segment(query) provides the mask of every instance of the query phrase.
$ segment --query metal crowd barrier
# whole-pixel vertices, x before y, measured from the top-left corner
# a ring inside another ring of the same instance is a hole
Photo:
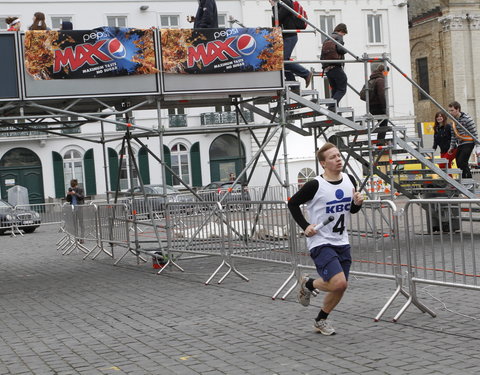
[[[27,233],[33,232],[37,227],[52,224],[60,224],[62,220],[62,206],[58,203],[48,203],[44,204],[29,204],[4,207],[0,207],[0,234],[10,230],[12,236],[19,234],[23,236],[23,230]]]
[[[252,259],[276,263],[287,264],[291,264],[291,256],[289,250],[289,214],[287,203],[282,201],[254,201],[250,202],[239,202],[235,203],[231,202],[225,206],[225,216],[228,223],[227,232],[229,254],[234,257],[241,258]]]
[[[66,203],[62,207],[62,211],[63,225],[61,229],[65,234],[63,238],[57,242],[57,250],[62,251],[62,255],[67,255],[71,253],[75,250],[78,250],[86,254],[88,253],[88,249],[83,245],[85,236],[85,227],[82,207],[84,205],[77,205],[77,206]]]
[[[127,204],[122,203],[105,203],[103,204],[91,205],[96,207],[97,216],[99,244],[100,250],[94,255],[93,260],[102,252],[114,258],[114,248],[117,247],[125,248],[126,250],[114,264],[118,264],[128,253],[134,254],[138,258],[139,254],[133,250],[131,246]],[[110,252],[105,248],[109,246]]]
[[[44,225],[57,224],[61,223],[62,219],[62,203],[45,203],[43,204],[39,204],[17,205],[15,207],[16,212],[27,211],[33,211],[38,213],[40,217],[40,225]]]
[[[16,232],[15,223],[14,208],[8,207],[10,206],[5,207],[1,206],[3,207],[0,207],[0,234],[2,234],[6,232],[6,231],[10,231],[12,236],[15,236],[15,230]]]
[[[392,201],[365,201],[360,212],[351,216],[349,232],[353,261],[351,271],[352,275],[380,278],[395,281],[395,291],[374,319],[378,321],[397,297],[401,295],[408,300],[392,320],[397,321],[411,304],[435,317],[435,313],[419,301],[416,289],[418,284],[423,284],[480,290],[480,274],[477,264],[480,254],[480,200],[462,199],[427,199],[408,201],[403,209],[399,209]],[[167,258],[167,264],[184,271],[177,263],[187,255],[219,257],[219,265],[206,282],[207,285],[224,266],[228,269],[218,282],[222,282],[232,271],[243,280],[249,280],[235,267],[234,259],[248,259],[292,266],[292,273],[271,298],[275,298],[293,280],[294,284],[284,293],[283,300],[297,286],[303,270],[316,270],[307,249],[304,235],[292,218],[285,201],[229,201],[222,206],[219,202],[171,202],[166,204],[164,221],[168,245],[162,251],[161,257]],[[142,250],[132,245],[129,214],[127,204],[105,204],[78,206],[63,205],[62,209],[65,237],[59,247],[67,254],[77,247],[87,255],[95,249],[88,250],[82,242],[94,241],[98,250],[94,258],[102,251],[113,257],[114,246],[124,248],[126,252],[114,263],[116,264],[130,252],[139,260]]]
[[[349,235],[352,257],[351,275],[381,278],[395,281],[396,289],[391,297],[374,319],[379,319],[397,296],[402,293],[408,299],[409,295],[402,282],[401,242],[398,223],[399,217],[399,211],[394,203],[386,200],[380,201],[367,201],[363,203],[362,209],[357,214],[352,214],[349,227]],[[296,288],[304,270],[311,270],[313,274],[317,272],[306,243],[306,239],[303,233],[296,223],[292,221],[290,241],[290,247],[294,264],[294,269],[282,286],[272,297],[274,300],[293,278],[294,283],[281,298],[284,299]]]
[[[398,320],[408,307],[413,304],[423,311],[435,316],[434,312],[420,302],[416,290],[417,284],[425,284],[475,290],[480,290],[480,270],[476,263],[480,261],[480,247],[479,243],[480,235],[480,200],[466,199],[418,199],[408,201],[405,207],[405,224],[407,259],[410,290],[410,297],[395,317],[394,321]]]
[[[207,285],[225,264],[238,275],[243,278],[244,276],[239,273],[232,265],[228,263],[226,251],[226,237],[228,229],[228,225],[223,207],[217,202],[190,202],[188,203],[167,203],[166,210],[167,248],[169,260],[180,269],[184,270],[177,264],[177,260],[184,254],[194,254],[201,255],[216,256],[221,258],[220,264],[215,271],[206,282]]]

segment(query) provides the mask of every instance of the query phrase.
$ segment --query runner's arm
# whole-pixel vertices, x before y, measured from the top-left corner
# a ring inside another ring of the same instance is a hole
[[[294,219],[300,227],[304,230],[310,225],[304,216],[300,207],[303,204],[313,199],[318,189],[319,185],[318,180],[311,180],[306,183],[299,191],[292,196],[288,202],[288,207]]]

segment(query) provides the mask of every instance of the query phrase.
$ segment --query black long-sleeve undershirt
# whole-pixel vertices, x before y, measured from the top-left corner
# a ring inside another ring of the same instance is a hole
[[[288,203],[288,207],[294,219],[300,227],[304,230],[310,225],[304,216],[300,208],[301,205],[304,204],[313,199],[319,187],[319,182],[315,179],[310,181],[309,181],[296,193],[292,196]],[[354,214],[361,210],[361,205],[357,205],[352,201],[350,212]],[[348,175],[356,191],[357,184],[353,176]],[[343,179],[337,181],[327,181],[333,185],[337,185],[341,183]]]

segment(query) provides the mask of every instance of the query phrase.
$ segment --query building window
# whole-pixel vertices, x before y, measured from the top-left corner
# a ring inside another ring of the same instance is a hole
[[[64,22],[65,21],[72,22],[72,17],[68,16],[52,16],[51,19],[52,29],[60,29],[63,21]]]
[[[382,43],[382,15],[376,14],[369,14],[367,16],[368,38],[368,42],[371,44],[377,44]]]
[[[221,105],[216,105],[215,108],[215,112],[228,112],[232,111],[232,106],[228,105],[223,106]]]
[[[64,134],[77,134],[81,133],[80,124],[78,121],[78,116],[63,116],[62,115],[61,120],[63,122],[63,126],[61,132]]]
[[[125,153],[122,159],[120,169],[120,190],[126,190],[135,187],[139,185],[138,173],[134,165],[131,163],[128,151],[125,147]],[[135,158],[136,164],[138,167],[138,159],[136,154],[132,157]],[[131,179],[133,182],[133,186],[131,186]],[[136,152],[134,149],[134,154]]]
[[[230,26],[227,26],[227,19],[228,19],[226,14],[218,14],[218,27],[221,28],[226,28]]]
[[[335,16],[333,15],[320,15],[320,29],[325,32],[329,35],[333,32],[335,25]],[[327,39],[322,33],[321,38],[321,42],[323,45],[323,42]]]
[[[160,24],[162,28],[178,28],[179,26],[179,16],[177,15],[161,15],[160,18]]]
[[[302,168],[298,174],[297,179],[297,181],[299,186],[298,187],[300,188],[307,182],[314,179],[316,176],[315,171],[310,168],[303,168],[303,170]]]
[[[184,108],[170,108],[168,110],[169,126],[172,127],[186,127],[187,125],[187,116],[185,113]]]
[[[7,30],[8,28],[8,24],[7,26],[6,19],[8,17],[0,17],[0,30]]]
[[[63,159],[64,172],[65,192],[70,186],[70,181],[73,179],[77,179],[80,186],[84,186],[83,158],[80,152],[76,150],[69,150],[64,154]]]
[[[126,27],[127,25],[127,17],[125,16],[107,16],[107,25],[111,27]]]
[[[182,179],[185,184],[190,184],[189,161],[189,153],[186,146],[181,143],[176,143],[171,149],[171,167],[175,174]],[[179,179],[175,176],[173,176],[173,185],[176,186],[181,185]]]
[[[428,94],[430,93],[429,90],[428,64],[428,61],[426,57],[422,58],[416,59],[418,83],[421,88]],[[427,99],[427,96],[423,94],[423,93],[419,91],[419,100],[423,100]]]

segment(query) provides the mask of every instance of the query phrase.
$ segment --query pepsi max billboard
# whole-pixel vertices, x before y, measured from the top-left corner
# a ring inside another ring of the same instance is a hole
[[[264,28],[234,28],[230,29],[161,29],[162,64],[165,73],[205,74],[216,73],[239,72],[280,71],[283,66],[283,43],[280,29]]]
[[[92,30],[58,31],[30,31],[25,33],[25,62],[27,72],[38,80],[88,78],[94,78],[157,73],[155,55],[153,31],[149,30],[109,27],[103,27]]]

